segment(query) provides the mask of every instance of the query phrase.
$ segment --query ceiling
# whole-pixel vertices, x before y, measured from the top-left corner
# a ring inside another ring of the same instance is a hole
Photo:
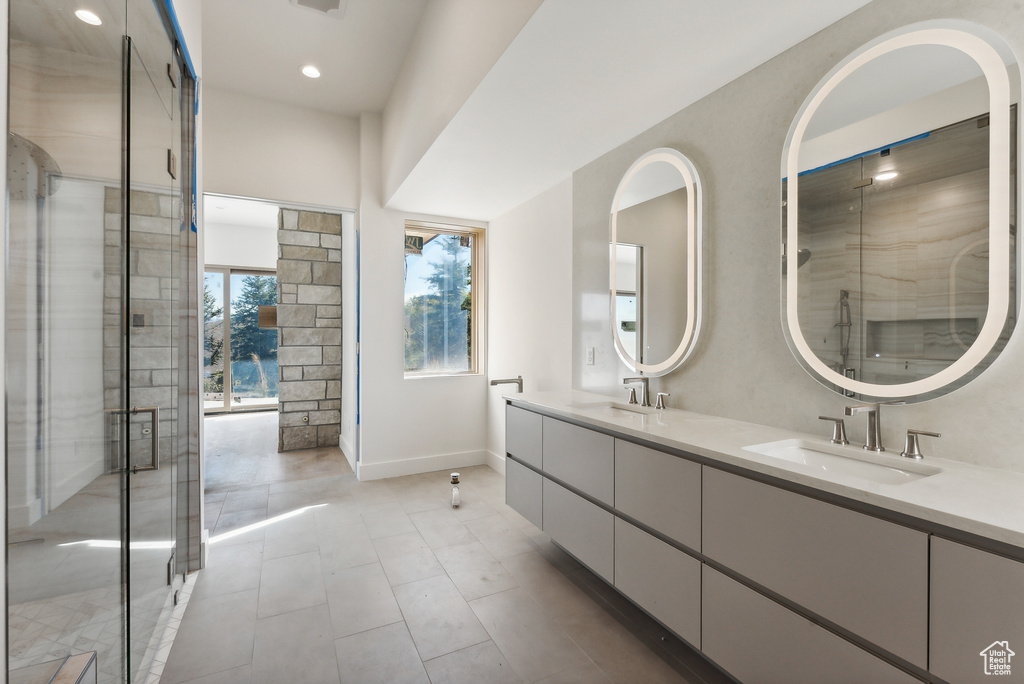
[[[204,0],[202,4],[203,80],[210,87],[353,117],[363,112],[379,112],[383,110],[422,15],[427,0],[349,0],[340,19],[284,0]],[[317,80],[301,76],[300,68],[308,63],[317,66],[323,74]]]
[[[469,219],[490,220],[568,178],[577,169],[862,6],[869,0],[704,0],[545,0],[387,203],[391,209]],[[428,0],[350,0],[341,21],[282,0],[208,0],[203,3],[203,78],[208,86],[351,116],[383,110]],[[299,67],[312,61],[324,75],[315,81],[299,76]]]

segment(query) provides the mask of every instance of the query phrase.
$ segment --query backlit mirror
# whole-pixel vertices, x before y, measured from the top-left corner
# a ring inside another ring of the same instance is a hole
[[[961,22],[927,22],[891,33],[865,46],[839,64],[807,98],[791,128],[783,158],[782,300],[784,326],[791,349],[808,372],[833,390],[866,399],[918,401],[938,396],[965,384],[982,372],[1005,345],[1016,318],[1016,110],[1021,78],[1011,51],[989,31]]]
[[[631,371],[656,376],[668,373],[682,363],[692,349],[700,325],[700,274],[701,198],[699,178],[692,163],[675,149],[661,148],[645,154],[632,165],[620,182],[613,201],[610,224],[610,280],[613,339],[618,355]]]

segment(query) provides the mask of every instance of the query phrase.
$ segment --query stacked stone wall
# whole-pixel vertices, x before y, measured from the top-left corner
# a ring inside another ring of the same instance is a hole
[[[338,445],[340,428],[341,370],[341,215],[298,210],[282,209],[279,216],[277,278],[278,282],[277,322],[279,335],[278,352],[279,386],[279,451]]]

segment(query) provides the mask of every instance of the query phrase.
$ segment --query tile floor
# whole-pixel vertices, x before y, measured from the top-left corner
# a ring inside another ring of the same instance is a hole
[[[355,479],[339,449],[319,449],[276,455],[275,413],[210,418],[206,420],[207,446],[212,468],[207,470],[206,522],[212,536],[207,567],[199,574],[163,674],[163,684],[361,683],[556,682],[688,683],[729,681],[570,557],[504,503],[504,477],[485,466],[462,468],[462,507],[451,509],[447,471],[362,483]],[[230,467],[236,457],[241,476]]]
[[[18,681],[34,666],[64,660],[67,656],[96,651],[98,680],[102,684],[124,681],[124,613],[120,547],[121,503],[121,481],[118,475],[105,474],[98,477],[28,528],[11,528],[7,554],[8,622],[9,630],[8,665],[11,681]],[[169,618],[173,610],[173,590],[181,588],[180,578],[171,589],[166,584],[166,566],[170,551],[165,548],[149,549],[132,547],[132,627],[131,632],[132,680],[141,684],[159,680],[159,652],[175,637]],[[145,541],[161,541],[161,533],[170,533],[170,469],[138,474],[132,489],[134,519],[133,532]]]

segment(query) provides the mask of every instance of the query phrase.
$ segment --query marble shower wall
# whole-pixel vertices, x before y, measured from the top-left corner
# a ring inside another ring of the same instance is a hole
[[[341,215],[283,208],[279,214],[277,278],[278,282],[277,322],[279,335],[278,354],[279,382],[279,451],[338,445],[341,415]]]
[[[988,302],[988,175],[987,162],[988,128],[974,119],[934,132],[927,138],[893,148],[883,159],[876,154],[808,174],[800,179],[800,250],[809,249],[810,257],[798,271],[800,326],[811,349],[838,372],[843,365],[840,351],[849,334],[846,367],[855,369],[858,380],[889,384],[927,377],[950,365],[972,344],[986,317]],[[857,188],[875,175],[884,161],[901,170],[898,180],[877,182]],[[840,290],[848,291],[852,325],[847,333],[840,325]]]

